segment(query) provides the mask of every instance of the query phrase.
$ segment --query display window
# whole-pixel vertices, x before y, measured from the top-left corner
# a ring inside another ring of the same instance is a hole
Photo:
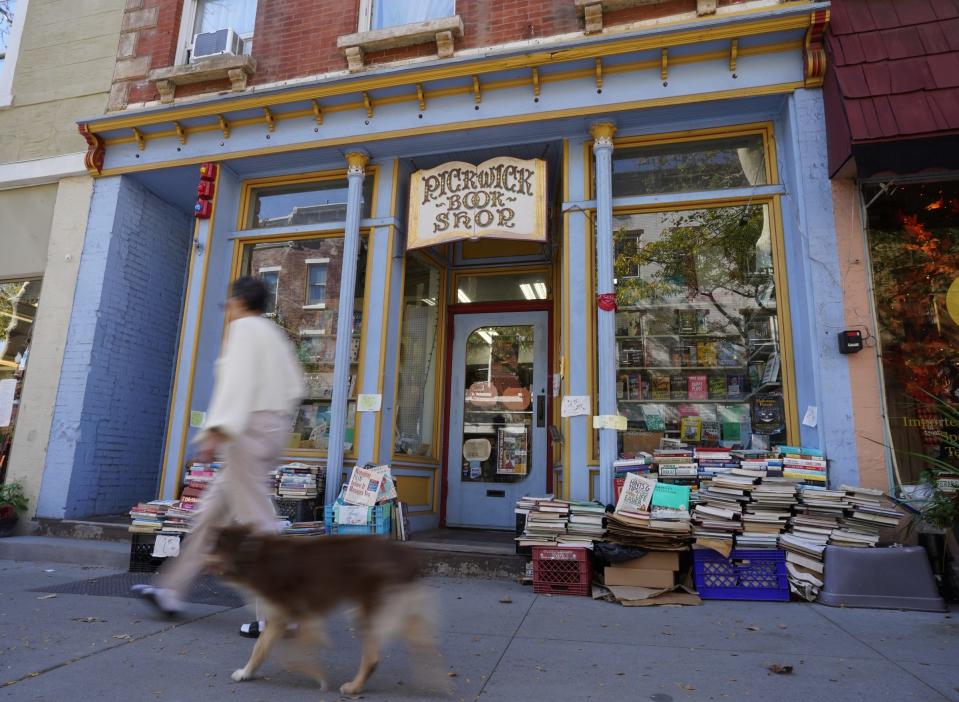
[[[292,178],[285,178],[278,184],[275,178],[247,181],[241,225],[242,229],[254,229],[344,222],[346,218],[348,182],[344,173],[305,175]],[[371,217],[375,173],[364,179],[361,217]]]
[[[337,323],[341,285],[344,239],[342,234],[304,236],[300,238],[269,238],[242,242],[237,275],[259,275],[265,279],[273,294],[270,316],[286,333],[294,345],[305,373],[306,395],[298,410],[287,444],[288,449],[325,453],[328,445],[331,411]],[[361,236],[354,297],[354,308],[349,358],[349,397],[345,435],[345,449],[352,453],[354,437],[357,378],[360,359],[368,244],[365,236]]]
[[[959,405],[959,225],[959,181],[933,183],[903,183],[890,190],[874,184],[864,187],[863,196],[868,205],[867,232],[879,342],[885,409],[899,483],[917,483],[930,467],[930,457],[959,467],[959,452],[952,443],[959,441],[959,427],[941,411],[941,403]]]
[[[442,271],[424,256],[408,254],[405,265],[398,370],[394,442],[394,455],[406,457],[435,458],[439,431],[438,421],[440,412],[438,391],[441,368],[441,325],[443,278]]]

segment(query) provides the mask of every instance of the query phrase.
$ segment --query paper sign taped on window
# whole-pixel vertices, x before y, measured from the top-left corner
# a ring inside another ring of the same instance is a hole
[[[161,558],[170,557],[177,557],[180,552],[180,539],[177,535],[163,534],[158,534],[155,541],[152,556]]]
[[[619,415],[598,415],[593,417],[593,429],[611,429],[624,432],[627,428],[627,418]]]
[[[561,411],[561,416],[566,417],[590,415],[590,396],[581,396],[567,395],[562,398]]]

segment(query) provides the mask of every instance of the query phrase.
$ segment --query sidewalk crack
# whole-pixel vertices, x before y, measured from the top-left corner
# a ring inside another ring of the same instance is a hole
[[[530,602],[529,606],[514,631],[510,636],[502,652],[483,683],[480,689],[473,698],[474,702],[480,698],[484,693],[486,687],[492,678],[506,654],[526,620],[535,602],[539,599],[539,595],[535,595]]]

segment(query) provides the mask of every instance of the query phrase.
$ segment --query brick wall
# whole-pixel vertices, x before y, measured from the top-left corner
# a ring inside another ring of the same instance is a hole
[[[336,46],[337,37],[357,31],[359,0],[259,0],[252,52],[258,67],[248,85],[257,85],[345,70],[346,58]],[[173,65],[175,58],[181,14],[185,0],[127,0],[114,86],[109,106],[111,110],[123,109],[127,104],[159,99],[154,85],[145,79],[149,70]],[[583,17],[577,16],[573,0],[553,0],[538,2],[526,0],[457,0],[457,11],[464,23],[464,36],[455,42],[456,51],[584,31]],[[696,0],[667,0],[661,3],[605,13],[606,26],[696,11]],[[433,43],[367,53],[367,65],[380,65],[396,61],[435,55],[436,47]],[[229,81],[224,81],[177,87],[177,98],[229,89]],[[746,0],[720,0],[720,5],[735,4]]]
[[[160,466],[192,226],[190,215],[170,206],[126,176],[96,181],[54,412],[46,468],[38,506],[38,515],[69,518],[126,511],[137,500],[154,498]]]

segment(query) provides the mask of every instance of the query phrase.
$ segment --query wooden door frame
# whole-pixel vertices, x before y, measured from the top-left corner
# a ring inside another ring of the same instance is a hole
[[[451,386],[453,343],[456,316],[470,314],[525,312],[547,312],[546,389],[546,492],[551,493],[553,485],[553,458],[552,443],[549,432],[549,423],[552,416],[553,395],[552,391],[553,335],[553,300],[535,300],[485,303],[451,304],[447,306],[447,328],[445,370],[443,424],[444,434],[440,464],[441,475],[440,506],[440,517],[439,524],[441,528],[446,527],[446,516],[448,492],[448,467],[450,434]]]

